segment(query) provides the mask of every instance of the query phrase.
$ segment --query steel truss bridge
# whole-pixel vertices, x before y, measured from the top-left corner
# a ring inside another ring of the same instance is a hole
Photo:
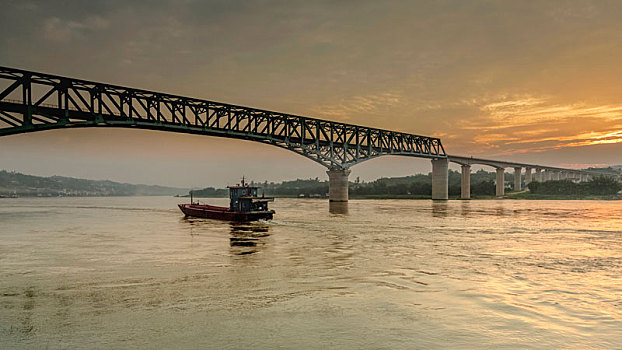
[[[106,127],[118,127],[155,130],[243,139],[274,145],[295,152],[321,164],[330,169],[345,169],[363,161],[384,155],[399,155],[438,159],[447,157],[440,139],[324,120],[210,101],[83,80],[5,67],[0,67],[0,136],[63,128]]]

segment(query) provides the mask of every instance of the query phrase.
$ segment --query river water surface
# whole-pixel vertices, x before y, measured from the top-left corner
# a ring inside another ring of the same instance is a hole
[[[242,225],[203,219],[185,219],[175,205],[180,199],[163,197],[0,199],[0,349],[214,348],[369,349],[492,348],[577,349],[622,348],[622,202],[607,201],[520,201],[504,200],[435,202],[420,200],[351,200],[347,214],[329,214],[327,200],[276,199],[274,221]],[[226,205],[226,199],[213,199],[208,202]]]

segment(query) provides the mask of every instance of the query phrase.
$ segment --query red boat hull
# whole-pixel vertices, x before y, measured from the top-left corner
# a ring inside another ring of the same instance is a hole
[[[178,204],[179,208],[186,216],[202,218],[214,219],[232,221],[254,221],[262,219],[268,220],[273,218],[274,210],[263,211],[241,212],[230,212],[228,207],[221,207],[208,205],[190,204]]]

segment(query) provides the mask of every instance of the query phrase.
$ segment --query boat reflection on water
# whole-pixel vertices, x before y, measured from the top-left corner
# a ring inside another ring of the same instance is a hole
[[[262,222],[249,222],[245,223],[231,222],[230,225],[231,230],[230,245],[232,248],[236,249],[235,254],[239,255],[252,254],[257,252],[257,247],[265,244],[266,239],[270,236],[269,229],[270,225]]]
[[[334,214],[348,215],[348,202],[336,202],[330,201],[329,204],[329,213]]]

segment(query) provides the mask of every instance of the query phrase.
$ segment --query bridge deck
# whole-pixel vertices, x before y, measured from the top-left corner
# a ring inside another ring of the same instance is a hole
[[[463,165],[475,165],[473,164],[485,165],[497,168],[527,168],[551,171],[566,172],[579,173],[593,175],[621,176],[619,175],[621,174],[614,171],[586,170],[582,170],[566,168],[555,167],[535,164],[515,162],[508,161],[479,158],[451,155],[447,155],[448,161]]]

